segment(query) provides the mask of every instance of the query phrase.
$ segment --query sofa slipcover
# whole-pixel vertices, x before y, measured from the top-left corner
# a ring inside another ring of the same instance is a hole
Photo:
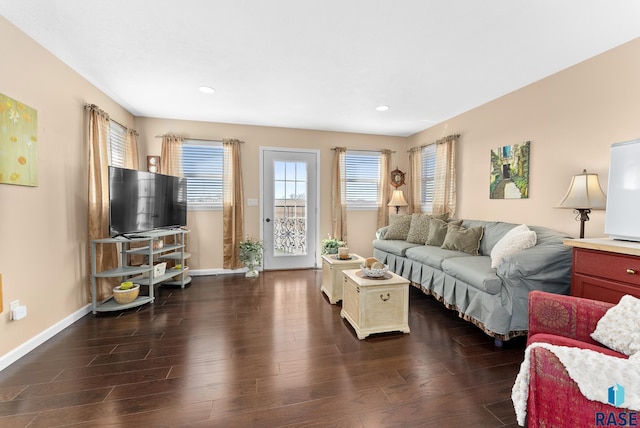
[[[412,285],[435,297],[448,308],[457,311],[462,318],[475,324],[487,334],[495,338],[498,345],[502,341],[528,334],[528,295],[533,289],[559,294],[569,294],[572,258],[571,249],[563,244],[563,240],[570,237],[545,227],[529,226],[537,234],[537,244],[532,247],[504,258],[497,268],[491,268],[491,250],[506,233],[518,225],[513,223],[464,219],[461,225],[466,228],[483,227],[483,236],[480,243],[478,256],[433,246],[415,244],[400,240],[384,240],[385,228],[379,229],[373,242],[373,256],[388,265],[390,270],[411,281]]]

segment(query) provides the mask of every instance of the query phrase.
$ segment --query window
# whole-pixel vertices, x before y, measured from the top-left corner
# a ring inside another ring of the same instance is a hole
[[[359,152],[347,151],[345,157],[346,202],[349,209],[377,209],[378,205],[378,201],[380,178],[380,152]]]
[[[431,144],[421,148],[421,185],[420,189],[421,195],[421,208],[423,212],[431,213],[433,209],[433,205],[435,185],[436,150],[436,144]]]
[[[182,147],[183,173],[187,180],[187,198],[189,210],[209,210],[222,208],[223,194],[223,148],[221,142],[215,141],[184,140]]]
[[[119,124],[111,120],[109,122],[109,139],[108,162],[110,166],[120,167],[122,168],[126,167],[125,161],[126,157],[126,128]]]

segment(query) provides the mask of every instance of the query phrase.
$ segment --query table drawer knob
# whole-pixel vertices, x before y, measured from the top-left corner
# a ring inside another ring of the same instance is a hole
[[[382,294],[380,295],[380,299],[384,302],[388,301],[390,298],[390,293],[388,293],[387,292],[386,297]]]
[[[626,273],[632,275],[636,274],[636,271],[633,269],[628,268],[627,270],[626,268]]]

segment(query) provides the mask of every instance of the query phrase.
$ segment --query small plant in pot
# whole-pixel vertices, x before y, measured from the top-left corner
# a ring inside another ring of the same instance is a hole
[[[249,236],[247,239],[239,244],[239,260],[249,269],[245,276],[248,277],[257,277],[259,274],[257,267],[261,265],[264,247],[263,241],[254,239]]]
[[[321,245],[321,255],[330,254],[338,254],[338,248],[346,246],[346,242],[335,238],[333,238],[329,235],[327,239],[322,240]]]

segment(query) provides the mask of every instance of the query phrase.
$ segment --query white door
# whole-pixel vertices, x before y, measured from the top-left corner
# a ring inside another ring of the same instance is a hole
[[[262,166],[262,235],[265,246],[263,261],[263,269],[317,268],[318,234],[317,226],[318,198],[318,171],[319,151],[289,149],[261,148]]]

